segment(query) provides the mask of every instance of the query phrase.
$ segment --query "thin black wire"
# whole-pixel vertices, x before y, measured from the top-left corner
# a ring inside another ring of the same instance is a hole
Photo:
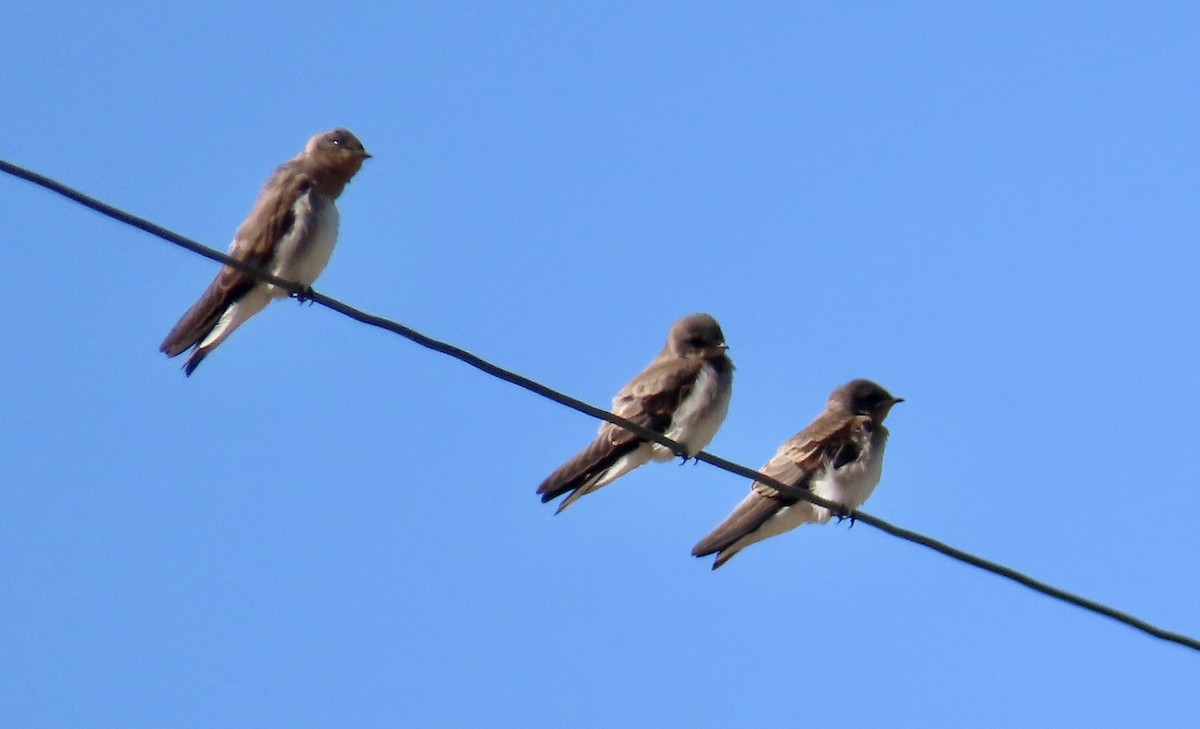
[[[205,257],[249,274],[284,289],[301,298],[315,302],[357,321],[395,333],[431,350],[450,356],[488,374],[587,415],[613,423],[641,437],[669,448],[676,454],[683,454],[683,446],[661,434],[491,363],[465,350],[432,338],[394,321],[364,312],[303,285],[281,278],[86,195],[49,178],[0,159],[0,170],[50,190],[102,214],[161,238]],[[853,511],[848,516],[900,539],[924,546],[949,557],[1018,583],[1045,595],[1112,619],[1157,638],[1200,651],[1200,640],[1165,630],[1126,613],[1055,587],[1000,564],[971,554],[934,539],[894,525],[861,511]],[[789,496],[810,502],[840,514],[842,506],[816,496],[807,490],[783,483],[747,467],[701,451],[694,458],[726,471],[769,486]]]

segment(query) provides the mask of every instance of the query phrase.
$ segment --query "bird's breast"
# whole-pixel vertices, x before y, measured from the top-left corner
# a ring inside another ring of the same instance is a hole
[[[710,443],[726,417],[731,397],[731,379],[728,373],[719,373],[707,362],[701,368],[689,393],[679,405],[672,419],[672,424],[666,436],[684,445],[689,454],[694,454],[702,450]],[[669,458],[671,454],[667,451],[664,457]],[[656,448],[656,456],[662,456]],[[657,447],[665,452],[665,448]]]
[[[838,468],[828,468],[813,480],[811,488],[816,495],[843,505],[850,510],[856,509],[867,500],[880,480],[887,435],[886,430],[880,429],[871,436],[858,458]],[[829,518],[827,514],[823,514],[823,521]]]
[[[295,221],[291,229],[281,240],[275,257],[276,265],[275,274],[283,278],[310,286],[326,267],[332,255],[338,235],[340,215],[332,199],[310,192],[297,200],[293,210]]]

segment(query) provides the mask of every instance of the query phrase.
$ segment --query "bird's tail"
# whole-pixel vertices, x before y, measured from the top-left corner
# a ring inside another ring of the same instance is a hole
[[[607,484],[639,463],[614,471],[613,467],[642,445],[642,441],[631,438],[615,445],[607,437],[603,435],[560,467],[540,484],[537,491],[544,503],[571,492],[559,506],[556,513],[561,512],[581,497]]]
[[[190,376],[203,359],[245,321],[263,309],[270,300],[272,294],[264,287],[252,288],[233,300],[215,295],[211,286],[196,304],[188,310],[163,341],[159,349],[170,357],[174,357],[195,346],[184,367],[185,374]]]
[[[717,569],[745,547],[794,527],[803,522],[812,520],[812,506],[781,495],[772,490],[765,493],[753,488],[747,496],[722,523],[693,547],[692,555],[698,557],[716,554],[712,569]],[[784,511],[788,512],[786,518],[779,518]]]

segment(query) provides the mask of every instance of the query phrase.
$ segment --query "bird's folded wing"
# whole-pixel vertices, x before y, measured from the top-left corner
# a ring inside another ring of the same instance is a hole
[[[613,400],[613,413],[656,432],[666,432],[670,427],[675,411],[692,390],[704,362],[689,357],[656,361],[625,385]],[[601,435],[616,446],[632,440],[646,440],[614,424],[606,422],[601,428]]]
[[[308,175],[292,167],[288,163],[278,170],[265,187],[250,215],[239,228],[229,252],[231,257],[262,268],[270,269],[276,246],[297,224],[296,215],[297,203],[303,195],[312,194],[313,182]],[[195,304],[186,312],[168,334],[160,346],[161,351],[173,357],[201,341],[213,328],[224,311],[249,291],[256,283],[256,277],[225,265]]]

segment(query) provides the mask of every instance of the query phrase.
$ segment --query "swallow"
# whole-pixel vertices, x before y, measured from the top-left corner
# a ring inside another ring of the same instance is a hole
[[[341,128],[313,136],[300,154],[277,168],[267,182],[250,214],[237,230],[228,255],[261,268],[283,279],[310,286],[327,266],[337,240],[340,215],[334,202],[370,155],[353,133]],[[195,304],[187,310],[163,341],[159,349],[170,358],[192,349],[183,369],[189,377],[204,358],[244,322],[264,308],[273,299],[287,296],[289,292],[225,265]]]
[[[597,439],[547,477],[536,490],[544,503],[566,494],[555,513],[561,512],[581,497],[595,491],[650,460],[669,461],[675,456],[692,457],[710,443],[726,416],[731,396],[734,366],[726,353],[728,346],[718,322],[711,315],[700,313],[684,317],[672,325],[663,349],[646,368],[626,384],[614,398],[611,412],[671,439],[683,448],[679,454],[608,422],[602,423]]]
[[[880,480],[885,448],[889,433],[883,422],[894,405],[902,401],[871,380],[857,379],[833,390],[825,409],[811,424],[783,444],[760,472],[784,484],[811,491],[816,496],[841,505],[841,513],[832,514],[828,509],[782,493],[760,482],[753,483],[749,494],[723,522],[693,548],[692,556],[701,557],[717,554],[712,569],[717,569],[746,546],[810,522],[825,523],[833,516],[848,516],[866,501]]]

